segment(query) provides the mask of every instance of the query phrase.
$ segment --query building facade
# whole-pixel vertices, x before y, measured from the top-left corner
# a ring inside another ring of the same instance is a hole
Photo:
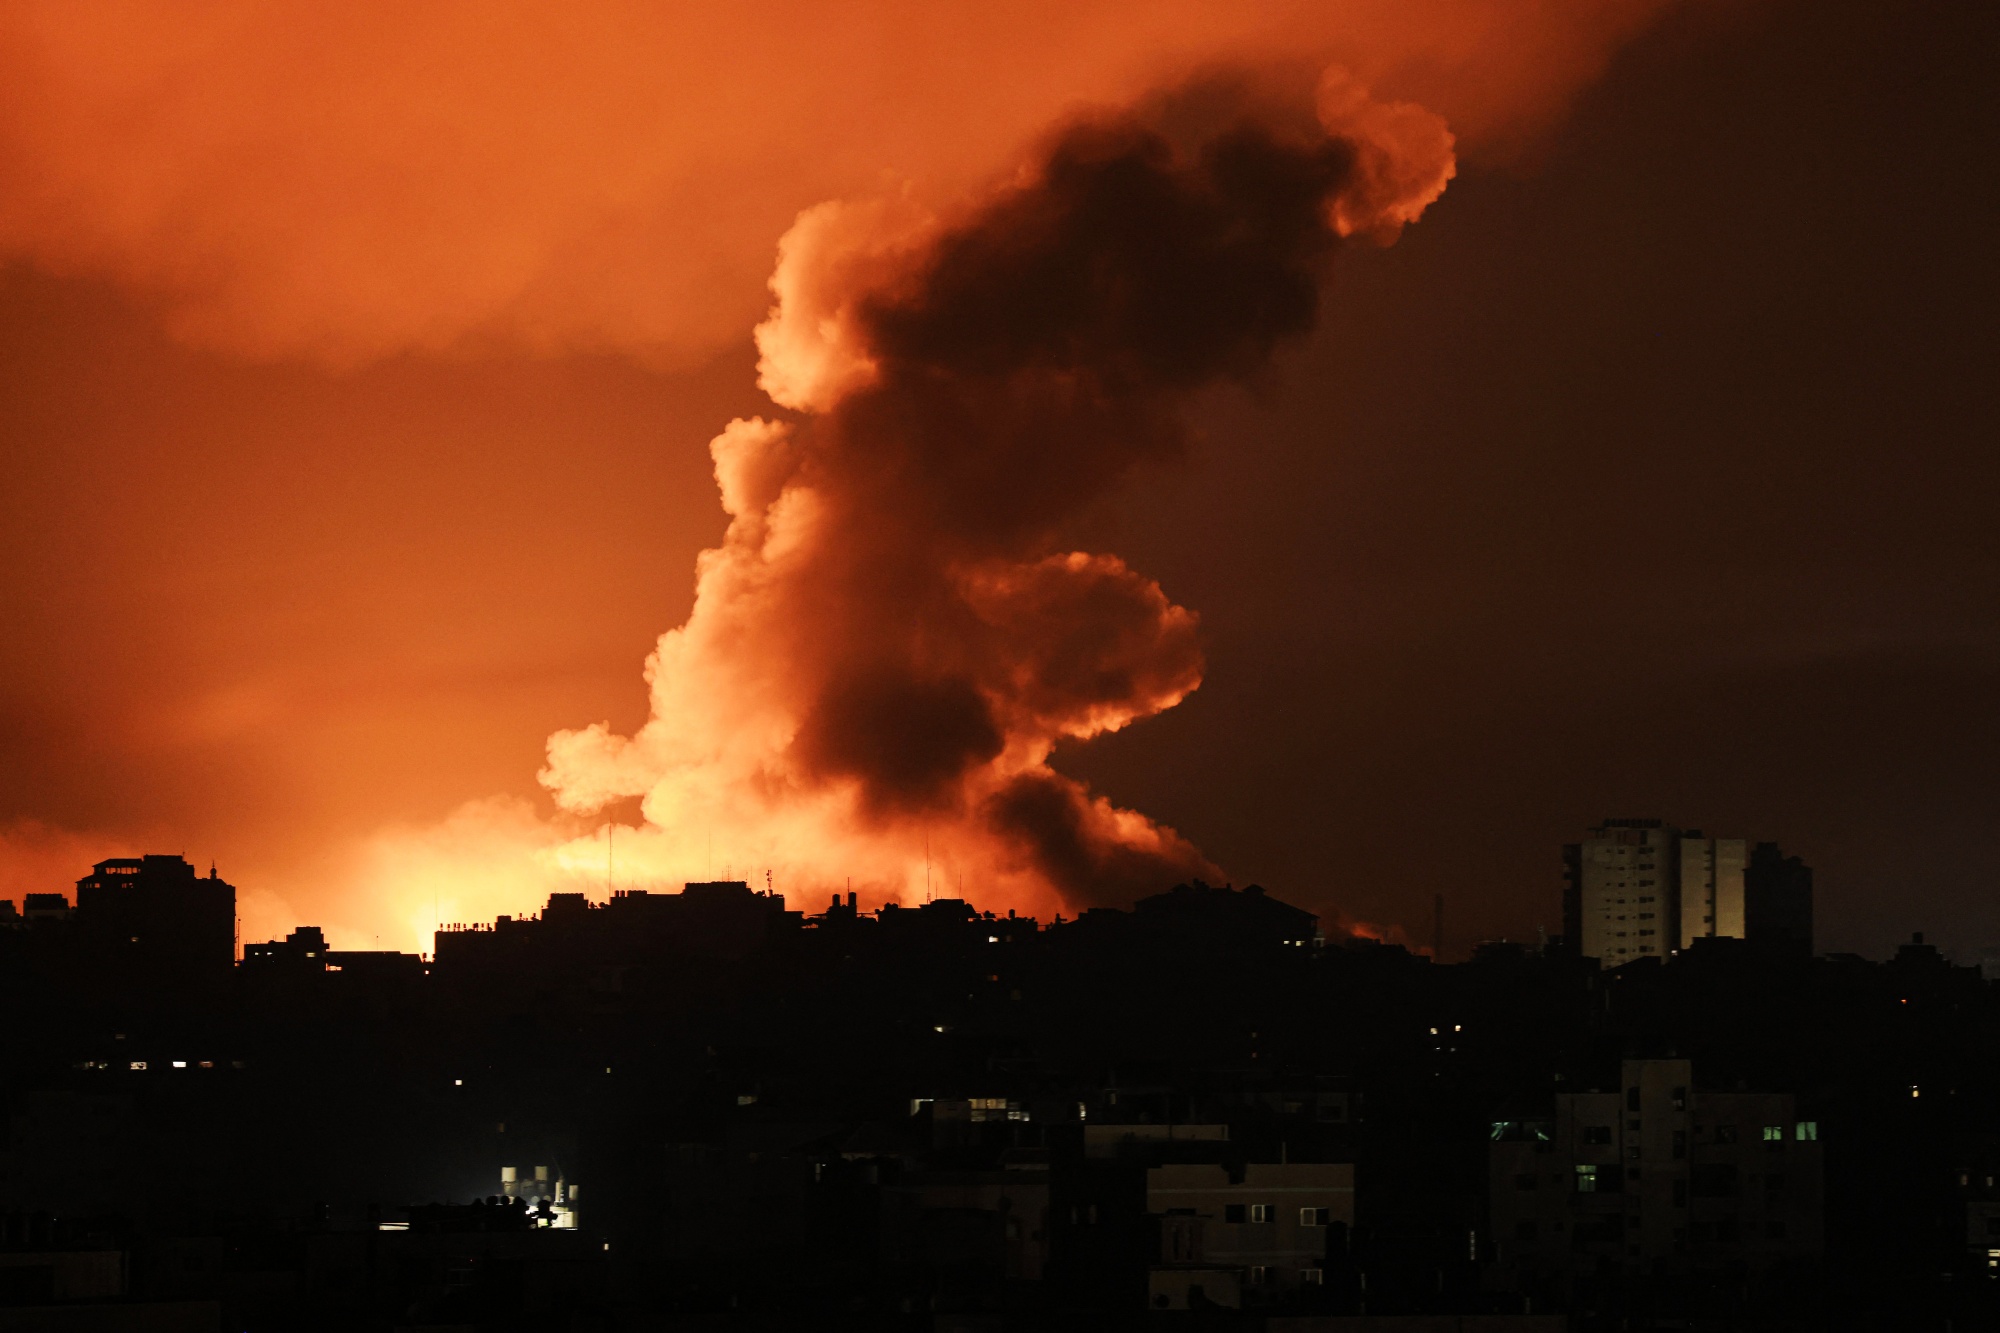
[[[1565,847],[1565,936],[1581,957],[1594,958],[1609,968],[1645,958],[1660,958],[1705,938],[1744,938],[1749,934],[1746,910],[1746,872],[1750,866],[1749,844],[1743,839],[1709,838],[1699,830],[1680,830],[1655,819],[1614,819],[1591,829],[1588,839]],[[1796,919],[1796,909],[1781,914],[1788,931]]]
[[[1697,1271],[1759,1271],[1819,1256],[1823,1241],[1822,1161],[1817,1122],[1799,1119],[1791,1094],[1697,1091],[1689,1060],[1625,1060],[1618,1091],[1559,1094],[1548,1120],[1499,1122],[1490,1147],[1490,1215],[1498,1285],[1528,1291],[1558,1288],[1585,1275],[1670,1276]]]
[[[1146,1208],[1158,1223],[1159,1249],[1149,1279],[1149,1305],[1160,1310],[1274,1304],[1323,1280],[1331,1238],[1344,1237],[1354,1221],[1354,1171],[1349,1164],[1250,1163],[1235,1171],[1219,1164],[1178,1164],[1153,1167],[1146,1172]]]

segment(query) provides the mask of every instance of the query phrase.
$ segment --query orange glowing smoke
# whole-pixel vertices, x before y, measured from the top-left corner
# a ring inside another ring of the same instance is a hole
[[[874,895],[903,898],[959,883],[982,903],[1047,911],[1130,899],[1215,868],[1180,835],[1094,795],[1047,763],[1058,741],[1086,739],[1171,707],[1200,683],[1195,617],[1114,556],[1063,550],[1060,525],[1139,464],[1176,451],[1176,406],[1197,389],[1258,370],[1278,343],[1313,327],[1323,268],[1345,235],[1391,236],[1440,194],[1453,171],[1452,141],[1440,118],[1415,107],[1379,105],[1338,70],[1310,98],[1213,78],[1118,117],[1092,117],[1068,127],[1010,181],[937,219],[899,201],[811,209],[786,238],[773,286],[780,303],[759,331],[763,388],[798,421],[735,420],[713,443],[717,480],[732,520],[723,546],[702,556],[695,610],[648,661],[653,718],[630,739],[598,726],[553,737],[544,782],[574,812],[641,796],[647,825],[627,854],[665,880],[699,867],[717,834],[739,862],[769,868],[807,892],[857,879]]]
[[[780,0],[665,5],[633,0],[580,3],[219,0],[193,7],[147,0],[18,0],[0,12],[0,248],[59,271],[105,275],[156,296],[174,330],[204,344],[257,356],[309,356],[344,363],[407,351],[476,353],[484,346],[616,351],[656,361],[704,354],[739,337],[759,316],[770,242],[807,205],[873,190],[886,173],[939,200],[980,181],[1031,133],[1084,103],[1125,103],[1209,63],[1342,64],[1382,95],[1435,109],[1469,142],[1510,144],[1543,125],[1666,0],[1550,0],[1524,7],[1479,0],[1017,0],[939,5],[926,0],[867,0],[835,6]]]
[[[1349,145],[1315,212],[1316,239],[1393,233],[1433,198],[1449,168],[1438,120],[1489,163],[1531,140],[1669,1],[1146,0],[680,4],[223,0],[192,7],[149,0],[21,0],[0,10],[0,256],[135,294],[181,339],[218,355],[344,366],[391,357],[609,354],[649,365],[684,364],[736,345],[765,312],[772,239],[783,234],[775,315],[760,330],[764,386],[797,418],[733,424],[713,446],[730,533],[701,563],[699,608],[652,658],[653,720],[627,740],[596,727],[555,739],[547,777],[572,812],[642,795],[650,823],[617,854],[621,883],[775,867],[786,889],[825,888],[851,875],[891,894],[932,886],[1030,905],[1075,902],[1205,866],[1185,840],[1050,773],[1048,749],[1170,708],[1201,676],[1193,617],[1113,556],[1069,551],[1060,521],[1135,465],[1171,453],[1174,400],[1195,381],[1230,378],[1304,321],[1259,324],[1206,361],[1126,369],[1089,349],[986,346],[924,322],[985,224],[1047,196],[1050,152],[1026,181],[996,186],[994,173],[1048,124],[1097,125],[1060,150],[1101,165],[1166,122],[1101,115],[1211,68],[1337,69],[1305,105],[1237,107],[1299,145],[1315,114]],[[596,888],[611,871],[610,849],[508,797],[473,801],[449,819],[376,827],[381,771],[427,744],[426,695],[396,701],[332,665],[330,690],[374,690],[382,715],[335,743],[299,744],[316,692],[214,685],[229,707],[201,725],[251,736],[294,788],[329,794],[321,823],[278,808],[244,817],[212,786],[253,938],[317,919],[348,940],[532,908],[549,888]],[[168,463],[185,442],[132,425],[134,455]],[[1195,127],[1176,122],[1166,177],[1186,183]],[[354,596],[407,619],[407,604],[357,576]],[[258,424],[218,446],[256,460]],[[20,836],[74,860],[60,828]],[[935,402],[917,390],[936,380],[961,397]]]

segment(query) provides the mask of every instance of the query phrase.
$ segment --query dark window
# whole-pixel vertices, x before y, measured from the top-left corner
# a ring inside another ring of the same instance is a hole
[[[1720,1145],[1737,1143],[1737,1127],[1732,1124],[1719,1124],[1715,1127],[1714,1136],[1714,1142]]]
[[[1224,1222],[1229,1223],[1244,1223],[1247,1219],[1247,1209],[1245,1205],[1239,1204],[1229,1204],[1224,1206]]]
[[[1537,1222],[1533,1220],[1523,1220],[1516,1223],[1515,1234],[1517,1240],[1531,1241],[1537,1239]]]
[[[1641,1090],[1637,1085],[1627,1089],[1627,1107],[1628,1111],[1636,1112],[1640,1110],[1641,1104]]]
[[[1531,1173],[1523,1173],[1515,1176],[1515,1187],[1519,1190],[1532,1190],[1536,1188],[1537,1182],[1537,1176]]]
[[[1687,1150],[1687,1136],[1685,1130],[1675,1130],[1672,1134],[1672,1157],[1676,1160],[1685,1159]]]
[[[1693,1196],[1699,1198],[1716,1198],[1733,1197],[1739,1192],[1738,1170],[1734,1163],[1695,1163],[1690,1170],[1690,1191]]]
[[[1587,1144],[1602,1145],[1609,1145],[1612,1141],[1612,1127],[1603,1125],[1584,1126],[1582,1133],[1582,1141]]]
[[[1687,1182],[1683,1180],[1674,1180],[1673,1185],[1673,1206],[1678,1207],[1685,1207],[1687,1202]]]

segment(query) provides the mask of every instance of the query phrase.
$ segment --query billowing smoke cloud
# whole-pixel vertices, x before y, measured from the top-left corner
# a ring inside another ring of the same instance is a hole
[[[638,795],[649,827],[632,853],[644,862],[684,867],[719,837],[740,866],[776,867],[792,889],[838,887],[850,877],[895,897],[963,882],[980,900],[1041,909],[1121,901],[1216,868],[1177,833],[1109,803],[1048,764],[1059,741],[1086,739],[1172,707],[1201,681],[1197,619],[1115,556],[1064,550],[1063,526],[1139,464],[1174,455],[1180,406],[1191,393],[1258,371],[1279,344],[1314,326],[1324,268],[1346,236],[1389,238],[1440,194],[1453,171],[1452,139],[1440,118],[1416,106],[1379,103],[1338,70],[1309,99],[1211,80],[1127,114],[1087,118],[1063,128],[1015,178],[941,219],[894,201],[809,210],[786,238],[774,286],[780,304],[759,331],[764,389],[797,420],[735,420],[712,444],[729,523],[723,546],[702,556],[695,610],[649,660],[653,718],[630,739],[598,726],[553,737],[544,782],[572,811]]]

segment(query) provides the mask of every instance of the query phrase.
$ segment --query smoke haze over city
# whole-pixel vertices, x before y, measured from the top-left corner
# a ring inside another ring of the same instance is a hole
[[[247,936],[321,919],[338,940],[416,948],[436,922],[534,909],[550,891],[736,874],[815,902],[850,879],[873,900],[937,890],[1046,913],[1130,898],[1194,874],[1278,884],[1328,919],[1421,927],[1441,891],[1469,936],[1530,934],[1555,914],[1555,842],[1603,815],[1641,808],[1802,849],[1820,870],[1829,941],[1876,949],[1926,916],[1959,948],[1999,931],[1959,851],[1993,794],[1989,407],[1973,399],[1993,270],[1968,228],[1992,189],[1970,168],[1972,19],[1874,6],[1554,4],[1500,22],[1486,5],[870,6],[852,13],[748,5],[671,25],[649,7],[321,9],[17,6],[0,25],[0,334],[8,562],[0,861],[15,899],[119,852],[182,850],[240,883]],[[1053,315],[1015,297],[1069,284],[1080,254],[1108,285]],[[1117,222],[1119,198],[1184,224],[1166,238]]]

